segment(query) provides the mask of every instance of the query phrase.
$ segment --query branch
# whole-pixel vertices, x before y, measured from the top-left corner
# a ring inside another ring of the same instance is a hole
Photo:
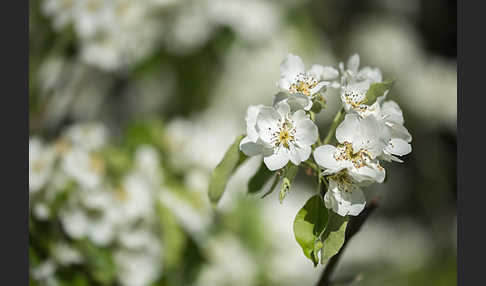
[[[316,286],[330,286],[331,282],[330,280],[333,273],[349,241],[361,228],[367,219],[374,211],[378,207],[379,203],[378,197],[375,197],[361,213],[357,216],[351,218],[346,229],[345,236],[345,241],[343,245],[337,254],[330,259],[323,272]]]

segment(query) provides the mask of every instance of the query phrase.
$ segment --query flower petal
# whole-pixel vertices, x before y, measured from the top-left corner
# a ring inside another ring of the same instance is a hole
[[[242,152],[248,156],[254,156],[262,153],[262,148],[264,147],[260,144],[256,143],[251,140],[250,140],[248,136],[246,136],[240,141],[240,145],[239,147]]]
[[[317,84],[314,88],[313,88],[309,90],[311,96],[312,95],[313,95],[320,91],[321,89],[329,85],[331,83],[326,81],[322,81],[318,83]]]
[[[282,168],[287,164],[289,160],[289,156],[288,151],[284,148],[278,148],[272,155],[264,157],[263,159],[265,164],[269,170],[274,171]]]
[[[330,174],[335,173],[349,166],[349,161],[337,161],[334,156],[336,151],[336,147],[329,145],[324,145],[319,147],[314,150],[313,155],[314,159],[318,165],[326,169],[324,172],[326,174]]]
[[[402,139],[398,138],[392,138],[389,143],[387,147],[386,145],[385,151],[390,154],[401,156],[405,155],[411,152],[412,150],[411,145],[406,141]]]
[[[384,102],[381,108],[382,114],[386,121],[396,123],[400,125],[404,125],[404,121],[403,114],[400,108],[396,102],[390,100]]]
[[[348,58],[347,67],[353,74],[357,74],[360,62],[360,58],[358,54],[353,54],[349,59]]]
[[[324,197],[325,206],[332,209],[336,213],[342,216],[351,215],[356,216],[364,209],[366,202],[365,197],[362,191],[358,186],[354,185],[347,185],[346,190],[341,190],[338,188],[338,184],[331,179],[329,182],[329,189],[326,193]]]
[[[282,62],[280,66],[281,77],[288,80],[289,82],[293,82],[294,79],[298,73],[303,73],[305,72],[305,68],[304,64],[302,60],[299,56],[289,53],[286,57]]]
[[[281,118],[279,113],[273,108],[264,106],[265,107],[261,107],[260,111],[257,117],[257,125],[258,133],[261,139],[266,143],[270,143],[272,138],[272,134],[277,131],[278,127],[278,120]]]
[[[355,180],[360,183],[365,182],[376,182],[381,183],[384,181],[385,175],[385,169],[375,163],[373,163],[357,168],[353,166],[353,167],[348,169],[349,173],[352,177]]]
[[[298,143],[304,145],[310,145],[314,144],[317,140],[318,136],[318,131],[317,127],[312,120],[305,116],[305,111],[301,110],[294,113],[295,126],[296,130],[295,136]],[[303,112],[305,118],[299,118]],[[295,117],[297,113],[297,118]]]
[[[309,158],[312,151],[312,148],[309,146],[301,146],[297,148],[297,151],[299,154],[301,161],[305,161]]]
[[[340,144],[345,142],[352,143],[354,140],[357,133],[359,133],[360,124],[359,120],[359,116],[356,114],[346,114],[344,119],[337,128],[335,134],[336,138]]]
[[[359,71],[357,75],[358,80],[366,80],[372,83],[381,82],[382,80],[382,76],[381,71],[377,68],[365,67]]]
[[[247,112],[245,119],[247,124],[247,134],[248,140],[255,142],[256,141],[258,137],[258,133],[256,129],[256,125],[258,113],[260,112],[261,107],[263,107],[263,105],[252,105],[248,107]]]

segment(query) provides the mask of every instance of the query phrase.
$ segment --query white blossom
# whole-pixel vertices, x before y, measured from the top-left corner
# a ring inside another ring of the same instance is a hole
[[[125,286],[145,286],[150,285],[159,277],[161,265],[160,261],[161,259],[157,253],[124,250],[117,250],[114,254],[115,263],[118,269],[117,273],[119,282]]]
[[[382,183],[385,177],[385,170],[380,164],[376,157],[380,155],[385,145],[379,125],[379,122],[373,117],[360,118],[356,115],[352,114],[348,114],[343,122],[338,127],[336,131],[336,137],[339,143],[337,147],[330,145],[324,145],[315,149],[314,154],[314,159],[321,167],[325,168],[323,174],[326,175],[334,174],[342,170],[346,169],[354,180],[358,182],[375,182]]]
[[[298,110],[291,114],[289,105],[285,102],[281,102],[275,107],[259,106],[261,107],[249,107],[247,114],[247,124],[248,134],[240,143],[240,148],[246,155],[251,156],[263,154],[265,163],[269,170],[275,170],[283,168],[290,160],[295,166],[308,159],[311,153],[311,145],[316,142],[318,134],[317,127],[303,110]]]
[[[345,68],[344,63],[339,63],[339,67],[341,74],[341,85],[344,86],[354,83],[359,82],[367,82],[369,86],[369,84],[382,81],[382,77],[381,72],[378,68],[366,67],[359,69],[360,62],[360,58],[358,54],[353,54],[348,60]]]
[[[293,54],[289,54],[282,62],[280,66],[281,77],[277,84],[280,89],[281,90],[290,94],[291,96],[285,100],[294,101],[302,106],[305,110],[309,110],[312,106],[312,100],[317,93],[330,84],[329,80],[335,79],[338,75],[338,71],[331,67],[324,67],[320,65],[313,65],[309,70],[305,71],[305,66],[302,60],[299,56]]]
[[[359,214],[364,209],[366,202],[365,197],[360,187],[358,182],[354,181],[346,172],[342,171],[328,178],[329,186],[324,198],[325,205],[328,209],[332,209],[336,213],[342,216],[350,215],[355,216]]]
[[[52,173],[53,169],[53,165],[56,158],[56,153],[54,149],[50,146],[43,143],[42,140],[36,137],[34,137],[29,140],[29,189],[30,193],[36,193],[45,186],[49,179]]]

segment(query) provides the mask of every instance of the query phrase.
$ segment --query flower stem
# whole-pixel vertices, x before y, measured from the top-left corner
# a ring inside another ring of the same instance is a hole
[[[345,109],[341,108],[334,118],[331,126],[323,142],[323,145],[328,144],[331,140],[335,133],[335,131],[337,127],[341,121],[343,116],[344,116],[344,110]]]

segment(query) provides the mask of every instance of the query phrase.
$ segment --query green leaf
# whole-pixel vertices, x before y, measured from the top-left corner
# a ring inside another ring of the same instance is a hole
[[[328,217],[328,212],[320,195],[313,195],[305,204],[301,210],[296,215],[293,226],[295,238],[301,247],[306,257],[310,259],[314,264],[316,266],[319,260],[317,256],[318,250],[323,246],[319,239],[327,223]]]
[[[371,84],[369,89],[366,94],[366,104],[370,105],[374,103],[378,97],[383,95],[386,91],[391,89],[396,79],[395,78],[381,82],[373,83]]]
[[[297,173],[299,169],[298,166],[294,165],[290,163],[285,167],[284,171],[283,180],[280,191],[279,196],[279,200],[281,204],[288,193],[290,189],[291,184]]]
[[[323,243],[323,246],[321,252],[321,264],[325,264],[331,257],[338,253],[344,243],[345,239],[345,232],[349,217],[343,217],[331,211],[330,211],[327,225],[321,239]]]
[[[269,191],[262,196],[261,199],[262,199],[273,192],[278,184],[280,177],[280,176],[277,172],[277,174],[274,178],[274,180],[271,186]]]
[[[274,173],[274,172],[270,171],[262,161],[262,162],[258,170],[253,176],[248,183],[248,193],[256,193],[260,191],[261,191],[264,186],[270,179]]]
[[[226,152],[221,162],[217,165],[213,171],[209,184],[209,188],[208,195],[211,202],[215,205],[219,201],[223,194],[226,187],[227,183],[231,176],[239,165],[247,158],[239,149],[239,144],[244,135],[239,135],[236,139]]]

